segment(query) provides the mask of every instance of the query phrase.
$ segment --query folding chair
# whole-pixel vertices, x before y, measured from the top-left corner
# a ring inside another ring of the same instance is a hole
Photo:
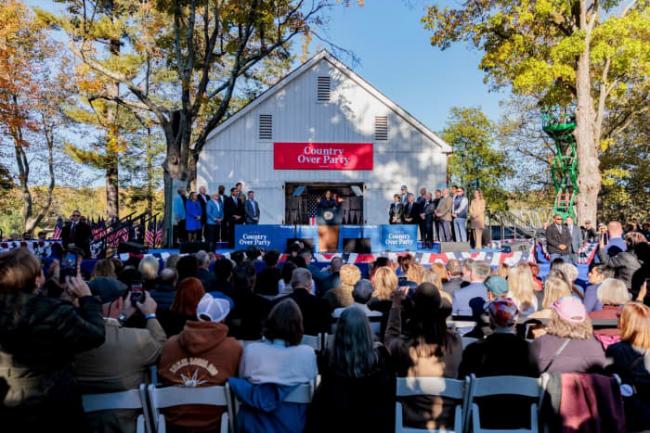
[[[405,378],[397,378],[396,389],[396,397],[422,396],[420,395],[445,397],[451,399],[458,400],[459,404],[455,405],[454,424],[454,430],[425,429],[404,427],[403,422],[403,410],[402,403],[396,401],[395,426],[395,433],[423,433],[427,432],[432,433],[440,432],[459,433],[464,433],[465,414],[470,384],[469,379],[461,380],[433,377],[409,377]]]
[[[107,410],[141,410],[143,414],[139,414],[136,421],[136,433],[152,433],[151,427],[149,424],[148,409],[146,394],[145,385],[141,384],[139,389],[135,389],[119,392],[96,394],[86,394],[82,396],[82,400],[84,412],[89,413]]]
[[[161,388],[157,388],[150,384],[147,389],[153,419],[156,433],[166,433],[166,427],[165,418],[159,409],[185,405],[195,405],[224,406],[228,410],[221,416],[220,433],[234,433],[234,417],[230,391],[227,384],[223,386],[195,387],[174,386]]]
[[[319,334],[315,336],[311,335],[304,335],[302,339],[301,344],[307,345],[311,347],[317,352],[321,351],[322,347],[322,334]]]
[[[471,414],[471,431],[475,433],[539,433],[538,420],[539,402],[541,398],[543,389],[542,383],[542,379],[519,376],[494,376],[477,378],[472,373],[468,403],[468,409],[465,422],[469,424],[469,419]],[[520,396],[534,398],[536,402],[531,404],[530,409],[530,416],[531,424],[530,429],[486,429],[481,427],[479,406],[473,401],[477,398],[492,396],[498,396],[501,395],[507,395]]]

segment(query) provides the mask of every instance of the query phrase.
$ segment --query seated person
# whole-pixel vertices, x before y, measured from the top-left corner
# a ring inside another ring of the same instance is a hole
[[[453,316],[476,317],[483,311],[483,306],[488,299],[487,289],[484,282],[490,274],[490,267],[487,262],[475,261],[470,264],[470,284],[457,290],[453,293],[452,312]]]
[[[600,285],[605,279],[614,277],[614,270],[603,265],[596,265],[591,268],[588,275],[589,286],[586,288],[585,293],[584,302],[587,313],[590,313],[594,311],[598,311],[602,309],[602,305],[598,301],[597,294],[597,290]]]
[[[462,355],[462,342],[459,336],[447,328],[446,320],[451,311],[442,300],[439,290],[432,283],[421,283],[413,294],[409,320],[405,321],[408,327],[402,332],[402,301],[403,293],[399,291],[394,292],[384,340],[385,344],[391,355],[393,365],[399,377],[439,377],[456,378]],[[449,428],[454,425],[453,419],[454,415],[453,404],[440,397],[416,396],[403,399],[404,421],[405,426],[417,428]]]
[[[167,385],[180,385],[188,387],[211,386],[224,385],[227,379],[237,375],[243,347],[233,338],[228,336],[228,327],[224,322],[230,311],[230,304],[227,300],[216,298],[209,294],[204,294],[196,308],[196,317],[187,321],[181,333],[170,338],[164,347],[159,364],[159,373],[163,383]],[[213,431],[218,424],[226,408],[212,406],[196,405],[173,407],[165,410],[165,417],[172,430],[198,432]]]
[[[623,384],[621,390],[624,394],[624,403],[626,419],[626,426],[629,431],[643,431],[650,430],[650,308],[642,303],[634,302],[626,304],[623,308],[619,323],[621,341],[608,347],[606,353],[613,362],[610,368],[611,372],[618,374]]]
[[[169,310],[160,311],[160,322],[168,337],[179,334],[183,329],[187,320],[195,320],[196,316],[196,307],[205,293],[202,283],[198,278],[192,277],[188,277],[179,282],[174,300]]]
[[[341,314],[337,326],[332,347],[328,354],[325,368],[321,375],[322,379],[312,403],[306,431],[310,433],[328,432],[353,433],[365,431],[391,433],[394,429],[394,401],[392,396],[394,392],[394,377],[389,368],[389,355],[383,345],[373,343],[373,335],[365,312],[360,308],[352,306],[345,309]]]
[[[474,373],[477,377],[509,375],[517,376],[538,377],[539,373],[535,361],[532,357],[528,342],[516,335],[515,328],[519,315],[519,311],[514,301],[509,298],[498,298],[484,306],[493,328],[493,333],[484,339],[473,343],[466,347],[463,353],[463,358],[459,368],[459,379]],[[530,402],[515,396],[484,397],[478,401],[480,410],[481,426],[485,428],[496,429],[530,428]],[[509,417],[503,417],[498,409],[502,407],[509,407]]]
[[[339,274],[339,286],[326,292],[323,296],[323,299],[327,301],[331,310],[349,306],[354,302],[352,295],[353,286],[361,279],[361,274],[360,270],[356,265],[350,264],[346,264],[341,267]]]
[[[264,327],[264,341],[252,343],[246,346],[240,364],[240,379],[229,379],[232,390],[242,403],[237,419],[238,430],[250,433],[263,433],[270,431],[280,433],[300,432],[304,429],[306,418],[306,405],[283,402],[284,398],[298,385],[313,382],[318,374],[315,351],[309,346],[300,344],[303,336],[302,315],[297,304],[291,299],[284,299],[272,308]]]
[[[546,334],[536,339],[531,345],[540,373],[601,373],[609,363],[605,356],[603,348],[593,335],[592,325],[581,300],[574,296],[565,296],[554,303],[551,307],[552,311],[550,319],[546,327]]]

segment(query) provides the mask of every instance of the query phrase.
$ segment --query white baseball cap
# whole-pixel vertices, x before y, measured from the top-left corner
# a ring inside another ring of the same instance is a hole
[[[197,318],[201,321],[221,322],[227,317],[230,311],[230,302],[224,299],[215,298],[208,293],[203,296],[197,307]]]

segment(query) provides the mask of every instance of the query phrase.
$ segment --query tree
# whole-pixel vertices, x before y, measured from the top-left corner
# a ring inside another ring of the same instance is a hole
[[[64,72],[65,59],[52,59],[52,53],[57,52],[58,47],[48,38],[45,26],[18,0],[10,0],[0,5],[0,22],[4,23],[0,31],[0,130],[3,134],[0,138],[0,142],[10,141],[13,147],[19,185],[23,199],[22,220],[23,232],[31,234],[34,229],[47,214],[52,204],[52,196],[55,184],[54,159],[54,150],[57,140],[55,131],[63,122],[59,105],[68,97],[62,76]],[[27,152],[39,151],[39,146],[45,148],[49,178],[49,183],[46,196],[38,211],[34,210],[35,202],[30,185],[31,159]]]
[[[618,131],[624,130],[639,115],[647,110],[650,101],[648,79],[650,64],[650,13],[646,1],[634,2],[621,9],[618,0],[603,2],[596,0],[470,0],[457,10],[432,5],[423,19],[426,28],[432,31],[431,44],[444,49],[458,41],[469,42],[484,52],[480,66],[494,87],[509,87],[517,94],[532,96],[539,101],[540,106],[575,103],[577,126],[575,133],[578,149],[580,191],[577,198],[577,211],[580,221],[596,219],[597,197],[601,187],[601,173],[599,167],[599,152],[608,145],[608,139]]]
[[[497,126],[487,118],[480,108],[468,107],[452,107],[446,128],[442,132],[442,138],[454,149],[449,159],[449,168],[452,183],[456,183],[465,187],[470,190],[478,188],[482,191],[490,210],[500,210],[505,209],[507,196],[503,187],[504,181],[512,172],[507,162],[506,155],[496,147],[497,143]]]
[[[111,101],[152,117],[162,130],[166,144],[166,158],[163,165],[165,184],[165,218],[169,230],[171,217],[172,180],[193,183],[196,173],[196,162],[209,134],[230,114],[231,102],[251,83],[270,84],[278,72],[284,72],[291,62],[290,43],[296,36],[314,32],[324,10],[339,1],[321,0],[170,0],[149,1],[114,0],[114,9],[132,10],[123,19],[100,24],[122,30],[121,43],[128,45],[119,56],[128,61],[123,68],[116,67],[117,57],[103,58],[87,44],[81,34],[86,31],[86,22],[93,19],[91,2],[84,0],[68,0],[70,19],[62,19],[42,11],[38,12],[51,23],[60,26],[77,41],[75,52],[85,65],[123,87],[129,93],[118,95],[98,92],[96,97]],[[156,76],[166,83],[148,93],[143,82],[144,70],[156,59],[162,60]]]

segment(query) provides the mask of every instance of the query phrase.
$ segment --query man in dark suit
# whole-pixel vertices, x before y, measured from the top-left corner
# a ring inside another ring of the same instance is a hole
[[[404,209],[403,218],[404,224],[418,224],[418,220],[419,214],[418,207],[414,197],[413,194],[409,194],[406,204],[404,205]]]
[[[560,258],[566,262],[570,260],[571,248],[571,235],[565,225],[563,225],[562,216],[556,213],[553,218],[553,224],[548,225],[546,229],[546,233],[547,251],[550,255],[551,262],[557,258]]]
[[[312,282],[312,275],[310,271],[304,268],[298,268],[293,271],[291,282],[293,292],[286,297],[279,298],[278,302],[288,298],[293,299],[298,305],[301,311],[303,318],[304,335],[317,335],[320,333],[326,333],[330,331],[331,313],[328,303],[324,300],[313,295]]]
[[[572,217],[568,216],[565,221],[566,223],[566,228],[569,232],[570,238],[571,239],[570,246],[570,254],[572,263],[578,265],[579,251],[583,244],[583,238],[581,228],[575,225]]]
[[[427,198],[424,205],[421,215],[423,215],[424,225],[424,242],[425,248],[432,248],[434,240],[434,222],[435,210],[436,206],[434,205],[431,193],[427,193]]]
[[[420,235],[420,241],[425,242],[426,221],[425,208],[427,201],[427,189],[423,187],[420,190],[420,196],[417,198],[416,203],[418,206],[418,223]]]
[[[218,188],[219,200],[221,209],[225,209],[225,186],[223,185],[219,185]],[[227,234],[227,229],[226,224],[227,223],[223,222],[220,226],[219,241],[223,242],[227,240],[228,239]]]
[[[200,186],[199,188],[198,199],[201,206],[202,212],[201,220],[202,224],[203,239],[207,240],[206,229],[207,215],[206,211],[207,203],[210,199],[210,197],[207,193],[206,186]]]
[[[403,212],[404,207],[401,201],[401,198],[399,194],[393,195],[394,201],[390,206],[389,213],[389,224],[402,224]]]
[[[73,246],[81,250],[86,258],[90,258],[90,242],[92,235],[90,227],[86,222],[82,220],[81,215],[79,210],[74,210],[69,221],[62,229],[62,239],[64,248],[68,248]]]
[[[240,210],[240,201],[238,200],[236,188],[231,188],[229,196],[224,198],[224,221],[227,225],[227,230],[226,228],[228,242],[230,247],[234,247],[235,225],[243,223],[243,214]]]
[[[251,224],[255,225],[259,223],[260,213],[260,209],[258,204],[255,200],[254,191],[248,191],[248,198],[245,204],[245,224]]]

